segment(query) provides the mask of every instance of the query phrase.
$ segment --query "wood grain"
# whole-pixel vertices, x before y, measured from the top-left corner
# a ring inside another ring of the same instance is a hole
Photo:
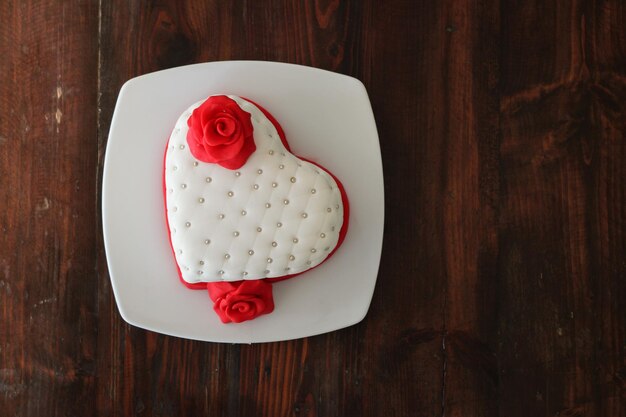
[[[624,223],[625,215],[626,145],[624,141],[626,52],[623,2],[573,2],[549,4],[535,10],[530,5],[508,8],[502,17],[509,34],[503,40],[502,79],[502,188],[499,265],[502,272],[498,295],[505,307],[500,309],[498,330],[501,394],[511,400],[500,405],[501,412],[506,415],[523,406],[531,414],[593,416],[612,416],[626,413],[624,395],[624,346],[626,323],[623,304],[626,272]],[[541,27],[534,32],[520,22],[537,18],[540,10],[542,14]]]
[[[0,416],[64,415],[357,416],[625,416],[626,261],[626,5],[618,0],[594,1],[415,0],[160,1],[64,1],[0,3],[0,227]],[[131,327],[120,318],[111,290],[101,236],[99,185],[110,120],[121,84],[134,76],[179,65],[226,59],[255,59],[299,63],[351,75],[365,82],[379,129],[385,175],[386,225],[379,282],[367,318],[360,324],[332,333],[294,341],[253,345],[208,344],[169,337]]]
[[[0,2],[0,205],[0,312],[0,414],[4,416],[49,415],[89,415],[96,396],[97,294],[95,263],[97,239],[100,233],[96,228],[96,179],[94,175],[97,168],[96,141],[97,53],[97,9],[93,4],[81,3],[71,7],[62,1],[30,2]]]

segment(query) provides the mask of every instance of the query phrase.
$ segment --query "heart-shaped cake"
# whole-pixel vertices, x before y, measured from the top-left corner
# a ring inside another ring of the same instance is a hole
[[[217,95],[192,105],[179,118],[168,141],[164,164],[164,189],[167,225],[171,244],[181,281],[191,289],[208,289],[215,311],[223,322],[241,322],[274,311],[271,284],[298,275],[319,265],[330,257],[341,244],[346,234],[348,223],[348,200],[341,183],[324,168],[291,153],[282,129],[272,115],[252,101],[236,96]]]

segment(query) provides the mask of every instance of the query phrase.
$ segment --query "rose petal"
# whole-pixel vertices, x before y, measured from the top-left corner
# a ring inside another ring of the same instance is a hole
[[[211,145],[222,145],[240,137],[241,137],[239,123],[238,119],[228,114],[224,114],[223,116],[214,118],[207,122],[203,127],[202,133],[203,135],[202,141]],[[231,124],[228,133],[224,129],[225,124]]]
[[[222,160],[218,163],[225,168],[233,170],[240,168],[244,164],[247,159],[246,155],[250,155],[256,150],[256,146],[253,141],[245,141],[243,146],[237,156],[231,159],[227,160]]]
[[[217,133],[225,137],[229,137],[235,132],[237,123],[233,118],[229,117],[220,117],[214,121]]]
[[[231,282],[222,281],[218,282],[208,282],[207,287],[209,295],[212,301],[217,302],[217,300],[225,298],[227,294],[234,292],[240,286],[243,281],[235,282]]]
[[[241,109],[235,101],[225,96],[212,96],[195,109],[187,121],[189,128],[187,135],[190,153],[198,160],[209,163],[217,163],[228,169],[236,169],[241,167],[256,149],[254,142],[253,127],[251,120],[251,114]]]
[[[238,155],[245,144],[245,140],[238,140],[235,142],[223,145],[213,146],[206,144],[205,143],[204,148],[215,160],[220,161],[232,159]]]
[[[215,312],[223,323],[228,323],[232,321],[226,313],[226,310],[228,306],[228,304],[226,300],[220,298],[220,299],[215,300],[213,307],[213,308]]]
[[[231,307],[232,310],[237,311],[240,313],[246,313],[252,310],[251,304],[248,302],[235,302]]]
[[[244,301],[240,301],[232,304],[225,312],[226,314],[233,322],[238,323],[255,318],[258,314],[257,310],[254,308],[254,304]]]
[[[259,315],[271,313],[274,309],[274,305],[272,295],[272,285],[262,280],[252,280],[248,281],[207,283],[207,287],[209,295],[214,302],[213,309],[223,323],[233,322],[238,323],[256,318]]]
[[[205,145],[214,146],[223,146],[231,144],[237,141],[245,140],[245,138],[241,135],[240,131],[241,131],[240,127],[235,119],[232,120],[234,124],[234,128],[230,136],[225,136],[221,135],[218,131],[217,120],[214,120],[211,124],[207,125],[203,134],[202,140]]]

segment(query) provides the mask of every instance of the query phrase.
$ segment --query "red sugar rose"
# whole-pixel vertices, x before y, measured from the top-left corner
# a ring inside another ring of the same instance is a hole
[[[253,135],[253,129],[250,113],[243,111],[234,100],[222,95],[210,97],[193,111],[187,122],[189,129],[187,135],[187,142],[192,155],[198,160],[209,163],[216,163],[228,169],[237,169],[244,165],[249,156],[256,150]]]
[[[272,294],[272,285],[262,280],[244,280],[246,281],[228,282],[216,282],[206,283],[210,298],[215,302],[213,308],[223,323],[227,323],[231,322],[238,323],[256,318],[259,315],[271,313],[274,309],[274,304]]]

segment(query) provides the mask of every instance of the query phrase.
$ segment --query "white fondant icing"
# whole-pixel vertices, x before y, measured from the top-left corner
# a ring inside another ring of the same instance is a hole
[[[256,150],[242,167],[234,171],[195,159],[186,145],[187,121],[192,111],[203,102],[194,103],[178,120],[168,143],[165,162],[165,177],[167,216],[170,227],[172,244],[183,279],[190,283],[271,278],[302,272],[316,266],[326,258],[337,244],[343,220],[343,208],[340,190],[332,177],[316,166],[298,158],[285,149],[273,124],[255,105],[237,96],[228,96],[252,116]]]

